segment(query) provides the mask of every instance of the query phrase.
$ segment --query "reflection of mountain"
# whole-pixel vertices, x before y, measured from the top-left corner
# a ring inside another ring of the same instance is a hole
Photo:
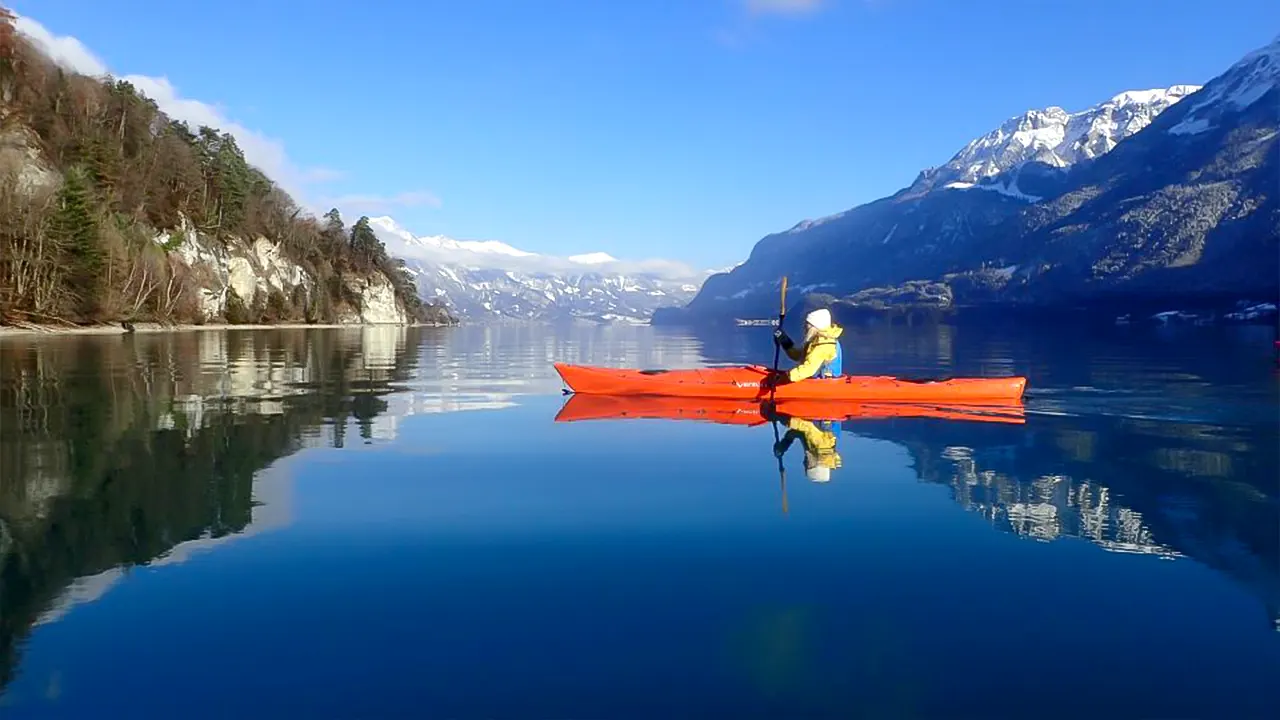
[[[349,420],[363,437],[373,437],[392,383],[408,378],[412,359],[405,351],[407,328],[394,328],[391,336],[368,337],[384,329],[310,333],[209,332],[127,337],[76,337],[0,343],[0,684],[11,679],[20,642],[34,624],[55,621],[71,608],[104,595],[131,566],[183,561],[193,553],[246,534],[265,531],[289,523],[291,489],[286,467],[272,467],[280,458],[308,446],[343,443]]]
[[[1273,620],[1280,624],[1280,494],[1274,482],[1280,471],[1273,379],[1269,366],[1270,328],[1235,328],[1135,331],[1124,328],[1050,328],[1043,333],[1021,328],[1017,334],[975,326],[924,325],[849,329],[842,338],[846,372],[920,377],[1021,374],[1028,377],[1026,426],[1016,427],[925,420],[859,421],[846,424],[845,431],[893,441],[909,447],[921,479],[950,486],[957,502],[989,519],[998,528],[1040,540],[1075,536],[1111,550],[1188,557],[1227,574],[1259,597]],[[772,361],[768,329],[727,330],[694,329],[707,362]]]
[[[1260,598],[1272,622],[1280,627],[1280,499],[1271,480],[1280,474],[1280,464],[1267,448],[1275,446],[1275,426],[1224,427],[1193,423],[1155,422],[1103,416],[1074,417],[1038,416],[1021,427],[911,420],[847,423],[845,431],[901,444],[909,449],[921,480],[949,486],[954,499],[968,510],[981,514],[997,529],[1045,542],[1067,537],[1084,539],[1109,551],[1188,557],[1227,574]],[[1252,464],[1232,459],[1241,457],[1255,458]]]

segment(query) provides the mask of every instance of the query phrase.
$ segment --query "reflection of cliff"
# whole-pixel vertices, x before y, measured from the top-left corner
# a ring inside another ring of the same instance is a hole
[[[1001,530],[1043,541],[1051,541],[1063,536],[1083,538],[1111,551],[1146,553],[1170,556],[1177,554],[1154,541],[1140,514],[1115,502],[1109,489],[1089,482],[1078,482],[1067,476],[1045,476],[1023,483],[995,471],[979,469],[968,448],[950,447],[943,450],[943,456],[955,463],[955,473],[950,482],[954,499],[967,509],[981,515]]]
[[[406,350],[406,335],[422,331],[402,327],[354,329],[330,332],[245,332],[64,338],[0,343],[0,683],[7,683],[15,669],[18,644],[36,622],[53,622],[70,608],[105,594],[129,566],[183,561],[189,554],[246,533],[260,532],[289,522],[290,481],[273,462],[305,446],[343,444],[349,423],[363,437],[374,437],[393,384],[409,378],[413,358]]]
[[[1045,542],[1063,537],[1082,538],[1111,551],[1188,557],[1227,574],[1259,597],[1280,630],[1280,503],[1272,480],[1280,474],[1276,459],[1274,426],[1229,427],[1096,416],[1072,417],[1032,416],[1026,426],[976,426],[920,421],[859,422],[846,424],[847,431],[900,443],[909,449],[921,480],[950,486],[954,499],[968,510],[979,513],[999,529]]]

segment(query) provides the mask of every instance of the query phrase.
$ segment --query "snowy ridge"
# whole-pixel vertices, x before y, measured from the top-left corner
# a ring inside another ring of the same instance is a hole
[[[1082,111],[1072,113],[1056,106],[1028,112],[1008,120],[998,128],[969,143],[941,167],[925,171],[912,188],[925,191],[938,187],[960,189],[979,187],[1022,199],[1031,199],[1016,189],[1016,180],[999,187],[987,187],[984,181],[1021,168],[1028,163],[1037,162],[1055,168],[1065,168],[1081,161],[1096,158],[1110,151],[1119,142],[1145,128],[1157,115],[1201,88],[1193,85],[1175,85],[1165,89],[1137,90],[1122,92],[1099,104]]]
[[[1183,119],[1167,131],[1174,135],[1195,135],[1212,129],[1223,112],[1246,110],[1280,85],[1280,35],[1268,45],[1247,55],[1221,75],[1208,83],[1203,90],[1192,100],[1193,104]]]
[[[438,235],[416,236],[389,217],[370,218],[370,224],[391,255],[402,259],[424,298],[445,303],[451,310],[465,319],[489,319],[550,320],[579,319],[605,323],[645,323],[656,308],[683,304],[692,298],[710,272],[697,272],[678,262],[656,259],[640,261],[620,260],[600,251],[561,258],[524,251],[497,241],[462,241]]]
[[[1020,190],[1018,175],[1024,166],[1034,162],[1060,169],[1104,155],[1120,142],[1147,127],[1158,115],[1184,98],[1200,90],[1200,86],[1181,84],[1165,88],[1123,91],[1092,107],[1073,113],[1056,106],[1029,111],[1006,121],[1000,127],[970,142],[942,166],[923,170],[908,190],[913,194],[938,190],[985,190],[1028,203],[1038,202],[1043,198]],[[847,216],[848,210],[818,218],[803,220],[787,230],[787,234],[799,234]]]
[[[409,259],[429,260],[446,264],[480,268],[492,268],[542,272],[582,272],[585,265],[602,272],[620,272],[653,274],[668,277],[692,278],[702,274],[684,264],[669,260],[651,259],[636,261],[619,260],[603,252],[597,252],[575,255],[565,258],[524,251],[498,241],[463,241],[439,235],[417,236],[401,226],[393,218],[382,216],[369,219],[371,226],[393,256]]]
[[[387,216],[382,216],[369,219],[375,230],[383,230],[408,244],[434,249],[475,253],[504,255],[514,257],[531,257],[535,254],[517,249],[507,244],[495,241],[460,241],[440,235],[418,237],[398,225],[395,220]]]

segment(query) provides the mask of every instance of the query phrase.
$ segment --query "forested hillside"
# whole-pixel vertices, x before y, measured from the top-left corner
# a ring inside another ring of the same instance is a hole
[[[407,321],[451,321],[445,308],[422,303],[402,263],[389,257],[364,217],[348,229],[335,209],[321,218],[309,217],[285,191],[248,163],[232,135],[172,120],[126,82],[100,80],[64,71],[16,31],[12,14],[0,7],[0,322],[81,323],[128,320],[176,322],[366,322],[368,298],[381,294],[393,317]]]

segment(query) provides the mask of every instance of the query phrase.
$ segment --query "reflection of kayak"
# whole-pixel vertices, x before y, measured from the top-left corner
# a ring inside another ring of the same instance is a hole
[[[555,417],[556,423],[592,420],[636,419],[694,420],[722,424],[753,426],[769,422],[763,411],[763,402],[747,400],[695,398],[669,396],[618,396],[573,394]],[[1024,410],[1021,404],[1001,405],[947,405],[912,403],[870,403],[845,401],[781,400],[776,403],[777,413],[813,421],[888,418],[932,418],[1017,424],[1025,424]]]
[[[641,370],[594,367],[556,363],[555,368],[567,386],[576,393],[615,395],[650,395],[759,400],[770,396],[769,389],[760,387],[769,370],[761,365],[683,370]],[[774,396],[776,400],[798,399],[832,401],[867,401],[981,404],[1017,402],[1022,396],[1026,383],[1025,377],[983,378],[964,378],[924,381],[907,380],[885,376],[844,376],[830,379],[812,379],[778,385]]]

